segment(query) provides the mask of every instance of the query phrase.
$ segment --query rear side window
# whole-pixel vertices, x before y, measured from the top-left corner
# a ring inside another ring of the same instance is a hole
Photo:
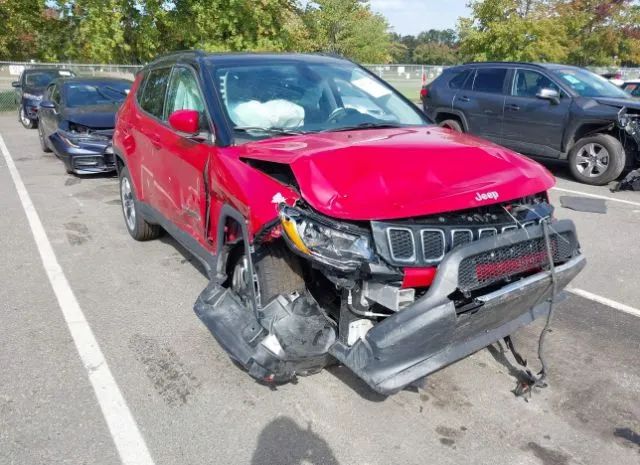
[[[463,88],[464,84],[470,73],[470,72],[471,71],[468,70],[457,73],[449,82],[449,87],[452,89],[459,89]]]
[[[143,110],[158,118],[162,119],[163,113],[164,101],[170,74],[170,68],[163,68],[150,71],[146,78],[143,91],[139,101],[139,103]]]
[[[478,69],[476,75],[473,86],[473,90],[478,92],[495,93],[503,94],[504,83],[507,73],[507,69],[493,68],[488,68],[484,69]]]

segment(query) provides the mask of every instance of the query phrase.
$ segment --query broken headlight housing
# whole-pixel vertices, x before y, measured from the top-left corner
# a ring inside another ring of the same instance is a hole
[[[308,213],[296,208],[284,205],[280,206],[280,218],[285,237],[290,246],[294,248],[297,252],[325,265],[333,267],[345,272],[357,270],[363,263],[372,259],[373,253],[368,236],[354,231],[347,226],[341,226],[330,220],[324,220],[317,215]]]
[[[73,147],[80,147],[80,144],[85,143],[92,144],[99,144],[108,143],[111,138],[106,135],[93,130],[89,127],[70,122],[66,131],[61,129],[58,132],[60,137],[69,145]]]

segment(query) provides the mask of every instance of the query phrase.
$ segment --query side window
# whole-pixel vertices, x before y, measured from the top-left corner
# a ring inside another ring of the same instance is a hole
[[[515,77],[513,88],[513,94],[514,96],[535,98],[540,91],[542,89],[546,88],[555,90],[560,93],[559,87],[548,78],[539,72],[528,70],[517,70]]]
[[[170,68],[161,68],[150,71],[145,81],[143,91],[139,103],[143,110],[158,118],[162,119],[163,115],[164,100],[170,74]]]
[[[482,69],[478,69],[476,75],[473,86],[473,90],[479,92],[494,93],[499,94],[503,93],[504,82],[507,74],[507,69],[493,68],[484,68]]]
[[[166,120],[170,114],[176,111],[185,109],[198,111],[203,117],[205,109],[204,102],[198,86],[197,78],[190,69],[183,67],[175,67],[171,77],[167,99],[164,118]]]
[[[449,82],[449,87],[452,89],[462,89],[471,71],[468,70],[460,72],[452,78]]]
[[[61,100],[60,98],[60,94],[59,87],[54,85],[49,88],[51,101],[52,101],[58,105],[59,105]]]

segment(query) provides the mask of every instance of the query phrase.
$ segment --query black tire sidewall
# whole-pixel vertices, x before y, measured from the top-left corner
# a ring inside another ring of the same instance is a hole
[[[44,134],[42,131],[42,126],[38,124],[38,134],[41,147],[42,151],[46,153],[50,153],[51,149],[47,144]]]
[[[580,182],[591,185],[604,185],[616,179],[624,170],[626,160],[626,156],[624,148],[620,142],[612,136],[605,134],[597,134],[580,139],[571,150],[568,159],[570,171],[574,178]],[[604,146],[609,154],[609,165],[606,171],[602,175],[593,178],[585,176],[577,170],[576,159],[577,155],[581,148],[590,143],[595,143]]]

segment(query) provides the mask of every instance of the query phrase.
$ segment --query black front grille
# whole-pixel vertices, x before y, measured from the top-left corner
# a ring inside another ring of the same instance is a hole
[[[459,265],[458,276],[459,289],[464,292],[471,292],[525,273],[539,270],[548,265],[548,256],[544,237],[524,241],[483,252],[464,258]],[[554,264],[562,263],[570,259],[577,248],[577,242],[573,233],[565,232],[561,234],[553,234],[549,237],[553,254]]]
[[[473,232],[470,230],[452,230],[452,248],[455,248],[459,246],[473,241]]]
[[[410,261],[415,259],[415,246],[413,238],[413,234],[410,229],[390,228],[387,231],[390,251],[393,259],[399,261]]]
[[[444,257],[445,251],[445,238],[443,230],[431,229],[432,230],[426,229],[421,231],[421,239],[424,260],[428,262],[439,261]]]
[[[423,267],[437,265],[448,252],[477,240],[489,240],[504,233],[538,224],[542,218],[548,218],[554,210],[546,201],[546,196],[541,194],[530,197],[484,207],[420,217],[390,221],[372,221],[371,225],[377,253],[390,264],[399,267]]]

